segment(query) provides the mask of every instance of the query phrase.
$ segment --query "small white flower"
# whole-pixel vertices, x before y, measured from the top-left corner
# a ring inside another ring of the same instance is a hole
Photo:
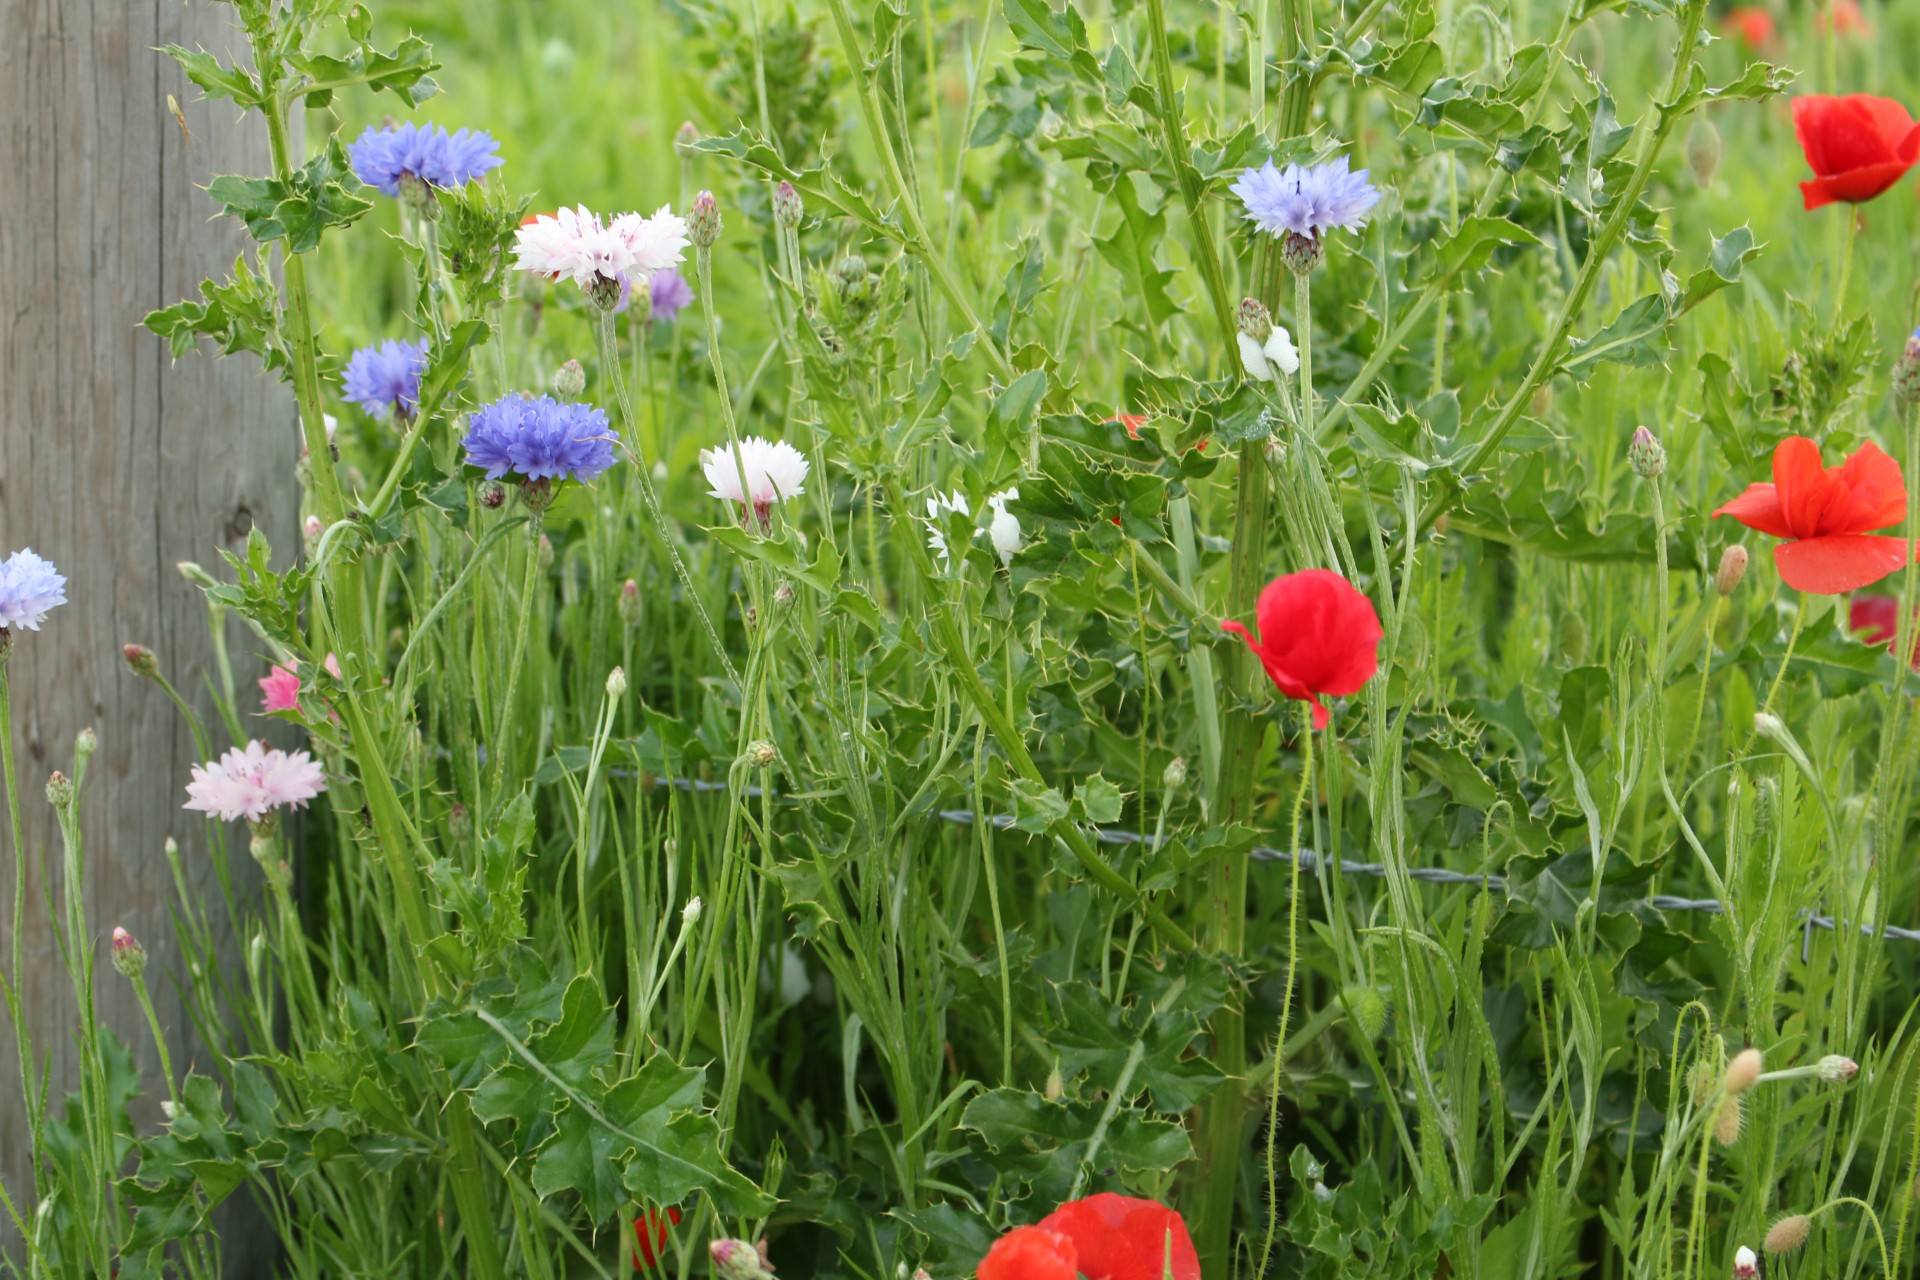
[[[1274,381],[1274,368],[1291,377],[1299,368],[1299,357],[1288,330],[1275,323],[1265,344],[1258,343],[1249,335],[1243,332],[1236,335],[1242,361],[1248,375],[1258,381]]]
[[[1750,1247],[1742,1246],[1736,1250],[1734,1262],[1734,1275],[1737,1280],[1752,1280],[1759,1275],[1758,1257]]]
[[[987,504],[991,517],[985,532],[1004,565],[1009,564],[1011,559],[1023,546],[1021,526],[1017,518],[1006,507],[1007,502],[1018,499],[1019,493],[1017,487],[1011,487],[988,497]]]
[[[943,569],[950,563],[950,552],[939,524],[943,516],[949,513],[970,516],[971,510],[967,499],[962,492],[955,490],[951,494],[943,495],[937,491],[927,499],[925,522],[928,528],[928,548],[940,558]]]
[[[744,524],[749,507],[764,527],[773,503],[803,495],[810,464],[803,454],[787,442],[773,442],[757,436],[740,441],[738,454],[725,447],[701,451],[700,457],[703,473],[711,486],[710,496],[741,505]]]

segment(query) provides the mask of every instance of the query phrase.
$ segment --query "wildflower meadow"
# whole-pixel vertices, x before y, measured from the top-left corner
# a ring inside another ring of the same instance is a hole
[[[89,818],[87,798],[130,777],[90,763],[131,727],[102,718],[38,777],[41,713],[97,574],[15,517],[0,558],[0,751],[8,808],[0,980],[15,1149],[0,1187],[0,1271],[22,1277],[714,1277],[718,1280],[1489,1280],[1920,1275],[1920,473],[1920,5],[1856,0],[917,0],[232,0],[217,39],[141,52],[166,120],[191,96],[258,140],[261,168],[217,175],[164,217],[243,230],[251,247],[218,275],[112,318],[172,380],[220,360],[269,385],[280,413],[202,424],[208,442],[273,439],[299,499],[177,568],[204,604],[211,659],[181,661],[161,633],[119,637],[119,673],[157,722],[187,725],[197,762],[167,774],[169,840],[140,848]],[[131,859],[176,888],[132,929],[91,890]],[[66,423],[13,418],[41,451],[75,448]],[[26,997],[57,973],[59,1012]]]

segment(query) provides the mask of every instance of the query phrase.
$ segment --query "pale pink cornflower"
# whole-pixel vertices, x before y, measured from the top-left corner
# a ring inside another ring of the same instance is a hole
[[[300,679],[293,670],[277,664],[271,667],[270,675],[257,681],[263,693],[262,714],[268,714],[283,711],[295,711],[299,710]]]
[[[749,506],[761,524],[766,526],[773,503],[802,495],[810,464],[801,452],[786,442],[773,442],[757,436],[740,440],[737,454],[730,448],[702,450],[699,458],[713,497],[741,505],[743,525]]]
[[[231,821],[243,818],[256,824],[274,810],[285,807],[304,808],[308,801],[326,790],[325,770],[304,751],[287,752],[268,748],[256,739],[243,748],[231,748],[217,761],[194,767],[187,789],[190,800],[182,807]]]
[[[585,290],[617,290],[622,284],[646,283],[654,273],[682,262],[688,241],[686,222],[665,206],[649,218],[635,213],[620,214],[607,221],[583,206],[535,216],[518,229],[515,247],[515,268],[552,278],[568,278]]]

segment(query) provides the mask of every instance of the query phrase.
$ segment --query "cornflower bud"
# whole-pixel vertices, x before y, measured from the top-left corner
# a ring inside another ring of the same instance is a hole
[[[722,221],[717,202],[711,191],[703,190],[694,198],[687,217],[687,230],[689,239],[696,249],[710,249],[719,237]]]
[[[584,369],[578,359],[569,359],[558,367],[552,376],[550,385],[555,396],[564,399],[574,399],[584,392],[586,380]]]
[[[1658,440],[1648,428],[1643,425],[1636,428],[1631,438],[1628,452],[1629,464],[1633,471],[1643,479],[1650,480],[1658,478],[1665,471],[1666,459],[1663,448]]]
[[[765,768],[773,764],[777,753],[773,744],[765,740],[754,740],[747,745],[742,759],[752,767]]]
[[[773,594],[773,603],[777,609],[784,610],[790,608],[796,598],[796,593],[791,583],[781,582]]]
[[[703,911],[703,903],[701,897],[695,896],[689,899],[682,910],[682,920],[683,926],[691,926],[698,921]]]
[[[487,480],[480,485],[478,495],[481,506],[486,509],[496,510],[503,506],[506,499],[506,487],[497,480]]]
[[[1731,596],[1743,579],[1749,563],[1749,554],[1743,545],[1733,544],[1723,549],[1715,575],[1715,589],[1721,597]]]
[[[1322,241],[1316,236],[1290,232],[1283,239],[1281,249],[1283,261],[1290,271],[1297,276],[1308,275],[1324,262],[1325,250]],[[1305,323],[1305,317],[1297,317],[1301,324]]]
[[[1907,340],[1901,353],[1897,360],[1892,377],[1892,386],[1895,398],[1901,405],[1911,405],[1920,399],[1920,330],[1916,330]]]
[[[770,1273],[763,1263],[760,1252],[752,1243],[743,1240],[723,1238],[713,1241],[708,1249],[719,1280],[761,1280]]]
[[[98,742],[97,735],[91,726],[83,728],[76,736],[75,745],[76,756],[83,762],[90,758],[98,749]]]
[[[617,309],[622,293],[620,280],[598,273],[587,286],[585,292],[590,303],[603,313],[611,313]]]
[[[157,658],[153,651],[145,646],[134,643],[129,643],[123,646],[123,658],[130,671],[137,676],[148,679],[157,679],[159,675]]]
[[[518,490],[518,496],[521,502],[533,515],[538,516],[551,504],[554,494],[554,485],[550,478],[523,481]]]
[[[1791,1252],[1801,1247],[1806,1241],[1810,1233],[1811,1221],[1807,1215],[1795,1214],[1780,1219],[1770,1229],[1764,1239],[1763,1246],[1767,1253],[1777,1255]]]
[[[1164,768],[1162,778],[1163,788],[1170,791],[1177,790],[1182,787],[1187,779],[1187,765],[1183,757],[1174,757]]]
[[[1263,303],[1254,298],[1244,298],[1240,305],[1238,316],[1238,327],[1240,332],[1253,339],[1255,343],[1264,345],[1272,331],[1271,317]]]
[[[1822,1080],[1829,1083],[1844,1083],[1854,1078],[1859,1069],[1855,1061],[1842,1055],[1831,1054],[1823,1056],[1817,1063],[1815,1074]]]
[[[414,174],[403,172],[399,179],[400,197],[403,203],[424,221],[431,222],[439,221],[440,211],[437,197],[432,187]]]
[[[1686,138],[1686,159],[1698,183],[1703,187],[1710,185],[1720,164],[1723,151],[1722,138],[1716,126],[1704,115],[1698,115]]]
[[[683,122],[676,132],[674,138],[674,146],[677,152],[685,157],[700,139],[700,132],[692,121],[688,120]]]
[[[606,694],[610,699],[617,700],[623,697],[628,687],[628,681],[623,669],[617,666],[612,669],[605,683]]]
[[[50,776],[46,786],[46,797],[49,803],[58,809],[64,810],[72,803],[74,796],[73,783],[61,772],[56,770]]]
[[[804,205],[801,197],[790,181],[782,180],[775,187],[772,204],[774,220],[782,227],[793,228],[800,224],[804,216]]]
[[[1723,1077],[1722,1086],[1727,1095],[1738,1095],[1747,1091],[1760,1076],[1763,1065],[1763,1057],[1758,1049],[1749,1047],[1734,1056],[1730,1061]]]
[[[138,978],[144,973],[148,959],[146,951],[136,938],[123,928],[116,926],[112,934],[110,953],[112,965],[121,975],[130,979]]]
[[[636,580],[629,578],[623,584],[620,590],[617,606],[619,615],[626,625],[633,627],[639,624],[642,614],[642,604],[640,592]]]

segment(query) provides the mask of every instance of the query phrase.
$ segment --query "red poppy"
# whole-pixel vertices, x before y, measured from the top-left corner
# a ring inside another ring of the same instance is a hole
[[[977,1280],[1077,1280],[1077,1253],[1073,1242],[1057,1232],[1041,1226],[1025,1226],[1011,1231],[996,1241],[978,1267]]]
[[[1739,6],[1729,10],[1720,21],[1722,32],[1736,39],[1750,50],[1757,52],[1772,48],[1776,39],[1776,23],[1770,12],[1761,6]]]
[[[1899,523],[1905,517],[1906,489],[1898,464],[1874,444],[1865,444],[1839,467],[1823,467],[1818,446],[1805,437],[1789,437],[1776,448],[1772,464],[1774,484],[1753,484],[1739,497],[1715,511],[1713,516],[1730,515],[1749,528],[1786,540],[1774,546],[1775,561],[1783,580],[1793,589],[1816,594],[1841,594],[1876,582],[1906,564],[1907,544],[1902,538],[1870,535],[1870,531]]]
[[[1830,28],[1838,34],[1852,36],[1872,36],[1873,29],[1856,0],[1832,0],[1830,6],[1816,15],[1816,25],[1823,33]]]
[[[1122,425],[1129,437],[1136,440],[1140,438],[1140,429],[1147,423],[1148,419],[1146,415],[1131,414],[1120,414],[1106,420],[1109,423],[1115,423]]]
[[[1065,1204],[1041,1221],[1040,1227],[1056,1232],[1073,1242],[1079,1273],[1093,1280],[1199,1280],[1201,1266],[1181,1215],[1155,1201],[1109,1193],[1102,1193]]]
[[[1892,645],[1897,639],[1899,609],[1898,600],[1892,596],[1876,594],[1856,595],[1850,603],[1848,628],[1869,645]],[[1909,659],[1920,670],[1920,638],[1917,638]]]
[[[1794,98],[1792,104],[1796,133],[1815,178],[1801,183],[1805,207],[1808,211],[1834,202],[1859,203],[1875,198],[1897,182],[1920,157],[1920,129],[1904,106],[1890,99],[1861,94],[1838,97],[1815,95]]]
[[[1239,621],[1222,621],[1222,628],[1244,638],[1283,695],[1312,704],[1314,729],[1324,728],[1330,718],[1318,695],[1345,695],[1358,692],[1377,671],[1377,645],[1384,635],[1371,601],[1336,572],[1314,568],[1278,577],[1264,588],[1256,605],[1257,641]]]
[[[634,1219],[636,1252],[633,1265],[636,1271],[649,1270],[657,1266],[665,1254],[665,1247],[670,1226],[677,1225],[682,1221],[681,1211],[676,1207],[669,1207],[662,1213],[649,1209]]]

